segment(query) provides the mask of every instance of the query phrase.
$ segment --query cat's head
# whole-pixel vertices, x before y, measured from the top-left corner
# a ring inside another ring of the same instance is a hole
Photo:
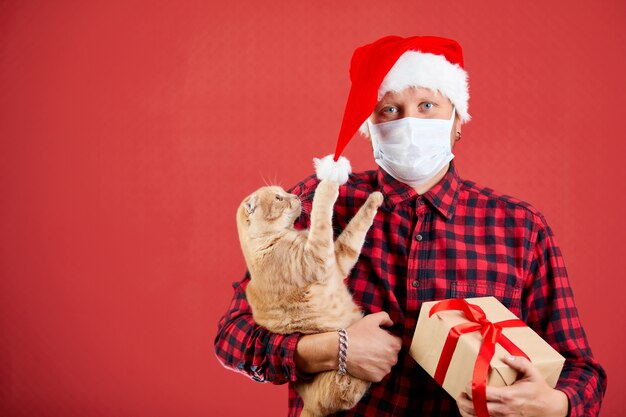
[[[302,207],[300,201],[296,195],[286,193],[280,186],[267,186],[261,188],[246,198],[238,208],[237,217],[238,226],[253,233],[276,232],[292,227],[295,221],[300,215]]]

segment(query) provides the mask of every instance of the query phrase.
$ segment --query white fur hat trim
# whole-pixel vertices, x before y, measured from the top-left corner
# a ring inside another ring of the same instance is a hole
[[[336,182],[341,185],[347,183],[351,170],[351,166],[349,160],[343,156],[339,157],[338,161],[334,161],[334,155],[330,154],[321,159],[317,158],[313,159],[318,180],[324,180],[324,179]]]

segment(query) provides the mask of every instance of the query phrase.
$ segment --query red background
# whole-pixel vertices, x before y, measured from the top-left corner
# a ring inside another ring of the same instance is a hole
[[[547,217],[561,245],[579,308],[592,348],[609,373],[609,389],[602,416],[624,416],[624,273],[624,202],[623,133],[626,61],[626,4],[622,1],[482,2],[276,1],[193,2],[117,1],[3,1],[0,9],[0,414],[10,416],[98,416],[141,415],[164,416],[274,416],[286,413],[286,388],[253,382],[222,368],[212,353],[217,322],[231,298],[230,282],[240,279],[245,268],[237,241],[234,213],[242,198],[268,180],[288,187],[312,172],[311,157],[332,153],[349,87],[347,70],[354,47],[385,35],[433,34],[458,39],[464,48],[471,87],[470,111],[473,117],[455,151],[460,175],[535,204]],[[375,167],[367,144],[356,137],[345,152],[357,170]]]

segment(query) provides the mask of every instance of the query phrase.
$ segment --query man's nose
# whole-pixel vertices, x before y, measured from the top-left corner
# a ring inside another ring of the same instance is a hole
[[[421,118],[422,116],[417,107],[413,106],[408,106],[404,108],[403,117],[408,117]]]

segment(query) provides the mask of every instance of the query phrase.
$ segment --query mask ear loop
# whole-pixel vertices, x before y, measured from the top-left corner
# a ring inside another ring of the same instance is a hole
[[[368,117],[366,120],[368,131],[372,145],[374,154],[374,158],[376,159],[380,158],[380,151],[379,147],[378,140],[377,141],[373,132],[373,126]]]
[[[452,115],[450,120],[449,118],[450,126],[450,134],[454,133],[453,132],[454,125],[454,121],[456,112],[455,106],[453,106],[453,110]]]

